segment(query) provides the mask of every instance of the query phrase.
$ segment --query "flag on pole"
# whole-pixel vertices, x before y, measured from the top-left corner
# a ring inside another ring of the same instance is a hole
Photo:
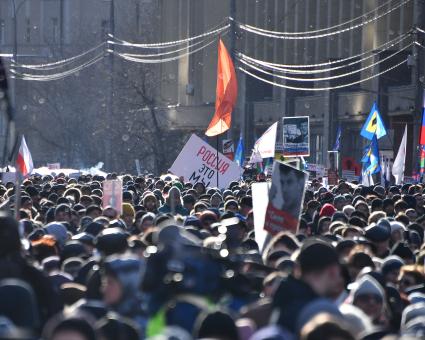
[[[250,164],[260,163],[261,161],[261,164],[263,160],[260,153],[255,149],[253,149],[249,161]]]
[[[244,159],[244,144],[242,135],[241,133],[239,141],[235,154],[235,162],[241,167],[243,167]]]
[[[17,170],[21,173],[24,177],[31,174],[34,168],[33,163],[32,157],[25,140],[24,136],[22,136],[21,144],[19,150],[16,161]]]
[[[422,182],[425,172],[425,145],[420,145],[420,178]]]
[[[378,173],[382,170],[381,169],[378,144],[376,135],[374,136],[362,160],[363,165],[363,172],[367,175],[373,175]]]
[[[275,122],[275,123],[271,125],[255,143],[254,145],[254,149],[261,157],[262,158],[274,158],[275,156],[275,152],[276,138],[277,132],[278,122]]]
[[[385,184],[389,185],[391,182],[391,163],[390,159],[387,159],[385,171],[386,174],[385,177],[387,183]]]
[[[383,187],[388,187],[389,183],[390,184],[391,179],[390,162],[390,158],[389,160],[386,156],[382,157],[381,170],[381,185],[385,186]]]
[[[386,177],[385,179],[386,174],[386,170],[385,172],[386,166],[386,159],[383,155],[381,158],[381,174],[380,172],[381,178],[381,186],[382,184],[385,188]]]
[[[396,157],[393,165],[392,172],[392,173],[395,178],[395,184],[398,185],[402,184],[403,180],[404,180],[405,160],[406,156],[407,138],[407,126],[406,124],[403,137]]]
[[[422,117],[422,121],[420,133],[420,139],[419,144],[421,145],[425,145],[425,91],[424,89],[423,98],[423,104]]]
[[[363,137],[367,139],[372,140],[374,135],[376,135],[376,138],[379,139],[385,136],[387,132],[381,116],[377,107],[376,103],[374,103],[369,115],[360,133]]]
[[[303,156],[299,157],[301,158],[302,169],[301,170],[307,171],[308,169],[308,164]]]
[[[340,150],[340,148],[341,144],[340,146],[342,132],[341,125],[339,125],[338,128],[337,132],[336,139],[333,149],[333,151],[337,151],[338,153]]]
[[[232,60],[222,40],[219,38],[218,55],[217,78],[215,113],[205,133],[208,136],[216,136],[223,133],[229,129],[231,125],[231,115],[237,99],[237,91],[238,93],[236,74]]]

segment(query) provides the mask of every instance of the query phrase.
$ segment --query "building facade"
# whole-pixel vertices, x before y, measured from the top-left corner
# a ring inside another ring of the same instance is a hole
[[[257,59],[282,64],[313,64],[339,60],[374,50],[375,55],[355,66],[364,70],[341,82],[356,82],[383,71],[393,64],[387,62],[389,54],[402,50],[394,59],[398,61],[409,58],[409,62],[377,78],[342,89],[327,91],[299,91],[283,89],[262,82],[238,71],[239,102],[234,114],[233,137],[236,141],[241,130],[249,146],[272,123],[284,116],[309,115],[311,124],[311,163],[326,164],[327,151],[331,149],[334,142],[338,125],[342,126],[343,138],[341,156],[359,160],[367,141],[360,137],[359,132],[374,102],[377,102],[389,131],[389,138],[380,139],[380,146],[390,158],[397,149],[402,136],[404,124],[408,124],[409,144],[415,151],[420,113],[418,106],[418,86],[423,86],[423,82],[418,84],[418,78],[423,80],[423,64],[417,65],[421,74],[416,73],[415,51],[412,45],[404,50],[405,44],[399,43],[384,51],[377,50],[382,45],[413,29],[419,15],[425,23],[423,12],[418,13],[420,2],[411,0],[396,10],[390,10],[400,3],[377,0],[352,0],[348,1],[330,0],[285,0],[235,0],[233,10],[237,21],[268,30],[284,32],[303,32],[337,25],[370,12],[378,15],[390,11],[390,13],[361,27],[325,38],[298,40],[285,40],[270,38],[243,31],[237,28],[234,36],[236,50]],[[169,101],[180,104],[178,108],[173,108],[170,116],[175,117],[174,126],[181,128],[205,128],[214,110],[215,85],[216,45],[200,53],[174,64],[167,65],[161,69],[163,75],[177,74],[175,78],[161,89]],[[162,20],[168,24],[162,26],[162,40],[173,40],[205,31],[229,17],[233,1],[198,1],[182,0],[173,2],[172,9],[167,1],[162,2]],[[330,87],[338,85],[338,81],[317,81],[312,87]],[[411,171],[414,161],[410,152],[407,172]],[[188,83],[195,90],[190,94],[185,93]],[[231,46],[231,33],[225,37],[227,46]],[[287,85],[300,86],[300,82],[292,82]],[[369,67],[373,63],[380,63],[374,67]],[[422,59],[424,54],[419,50]]]
[[[398,148],[404,125],[408,123],[409,145],[415,149],[420,113],[418,106],[419,87],[423,86],[423,50],[409,47],[402,51],[405,45],[398,44],[385,51],[378,51],[379,46],[413,29],[416,23],[425,23],[421,0],[409,0],[406,4],[386,15],[363,26],[325,38],[297,40],[286,40],[269,38],[244,31],[238,27],[221,36],[230,50],[233,45],[235,54],[241,52],[253,58],[280,64],[314,64],[338,60],[361,54],[365,51],[374,51],[375,55],[355,66],[364,70],[360,73],[353,73],[349,80],[355,82],[380,72],[389,66],[385,59],[389,54],[399,50],[398,59],[409,58],[409,62],[375,79],[342,89],[327,91],[295,91],[267,84],[238,71],[239,94],[237,107],[233,114],[232,131],[228,134],[236,141],[242,133],[249,148],[267,127],[284,116],[309,115],[311,124],[311,155],[308,162],[322,164],[326,163],[327,151],[332,147],[339,124],[343,129],[342,155],[358,162],[366,141],[358,135],[374,101],[378,103],[390,136],[380,141],[380,147],[389,155]],[[102,42],[113,29],[116,36],[129,41],[146,43],[173,41],[200,34],[215,27],[229,23],[229,16],[235,17],[236,21],[272,31],[291,32],[309,31],[337,25],[375,10],[377,14],[392,10],[400,1],[376,0],[185,0],[114,0],[114,10],[111,14],[111,0],[0,0],[0,54],[13,54],[16,40],[18,62],[40,63],[70,57]],[[73,87],[66,80],[56,83],[64,88],[64,97],[71,90],[84,97],[85,86],[98,92],[87,100],[82,108],[75,103],[75,109],[68,112],[57,110],[60,117],[77,111],[90,126],[85,133],[108,138],[107,128],[97,122],[105,115],[111,119],[126,120],[126,124],[131,125],[131,114],[136,108],[123,102],[119,93],[112,96],[116,102],[108,101],[111,79],[132,74],[152,73],[156,76],[150,79],[151,97],[164,128],[183,136],[193,132],[203,133],[214,113],[217,59],[217,44],[212,44],[201,51],[172,62],[141,67],[115,59],[112,71],[109,57],[78,75],[79,82],[72,77]],[[17,81],[17,116],[34,123],[43,115],[43,98],[38,94],[53,89],[29,82]],[[57,154],[58,150],[49,140],[38,138],[40,133],[25,126],[21,131],[34,136],[32,143],[41,159],[48,149]],[[312,87],[333,87],[338,81],[314,81]],[[76,151],[80,146],[71,134],[64,144],[71,144]],[[110,145],[104,144],[105,153],[98,157],[96,149],[89,152],[103,161]],[[65,159],[71,163],[78,154],[70,154]],[[409,153],[410,172],[414,163],[412,153]],[[14,38],[15,11],[16,15],[17,39]],[[73,122],[59,120],[60,124],[69,125]],[[325,77],[336,75],[328,72]],[[377,66],[367,68],[374,62]]]

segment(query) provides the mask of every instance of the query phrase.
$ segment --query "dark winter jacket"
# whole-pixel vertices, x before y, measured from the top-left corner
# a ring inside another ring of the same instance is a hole
[[[319,297],[308,284],[291,276],[290,276],[282,282],[276,292],[273,302],[273,306],[272,321],[294,333],[296,332],[295,327],[297,319],[302,309],[308,304]]]

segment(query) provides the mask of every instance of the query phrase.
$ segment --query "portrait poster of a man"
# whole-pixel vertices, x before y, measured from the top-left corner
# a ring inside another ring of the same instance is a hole
[[[310,152],[309,143],[310,143],[309,136],[309,116],[303,117],[283,117],[283,155],[286,157],[290,157],[309,156]]]
[[[266,213],[265,224],[265,229],[273,234],[286,230],[296,233],[305,192],[305,188],[308,178],[308,174],[289,165],[279,162],[275,162],[273,167],[272,184],[269,193],[269,202]]]

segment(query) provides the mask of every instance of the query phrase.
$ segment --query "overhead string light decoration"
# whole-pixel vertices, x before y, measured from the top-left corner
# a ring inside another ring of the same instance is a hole
[[[267,75],[286,80],[304,82],[314,82],[325,81],[343,78],[356,74],[375,67],[393,58],[397,55],[401,53],[406,50],[414,44],[410,42],[410,44],[388,56],[376,62],[366,66],[353,71],[342,74],[332,76],[316,78],[298,78],[285,76],[267,71],[261,68],[251,64],[247,62],[242,59],[239,59],[240,62],[250,68]]]
[[[161,63],[176,60],[198,52],[210,45],[216,41],[217,36],[226,34],[231,25],[221,23],[210,30],[199,35],[180,40],[161,43],[143,44],[136,44],[110,36],[110,40],[104,42],[78,55],[65,59],[50,63],[38,64],[21,64],[13,62],[11,72],[14,78],[23,80],[42,81],[49,81],[62,79],[77,73],[101,60],[110,53],[112,53],[126,60],[139,63]],[[140,54],[132,53],[133,48],[144,49],[160,49],[157,53]],[[84,61],[83,60],[101,48],[103,50],[88,60]],[[114,48],[104,48],[113,43]],[[126,53],[122,52],[121,49],[126,49]],[[162,58],[165,56],[170,56],[172,57]],[[185,53],[180,53],[184,51],[188,51]]]
[[[381,18],[404,6],[412,0],[395,0],[397,1],[391,0],[385,4],[378,7],[375,10],[367,13],[374,13],[376,10],[394,2],[394,6],[382,13],[378,14],[373,17],[368,19],[363,18],[369,14],[365,14],[349,21],[335,26],[314,31],[298,32],[282,32],[263,29],[258,27],[242,23],[233,18],[229,18],[235,21],[236,25],[242,30],[251,33],[270,38],[289,40],[303,40],[323,38],[344,33],[356,29],[360,28]],[[332,29],[335,27],[340,29],[325,33],[321,33]],[[362,22],[355,24],[352,23],[362,18]],[[350,27],[340,28],[349,24]]]
[[[22,64],[12,61],[12,66],[15,68],[22,68],[34,70],[51,70],[63,67],[65,67],[78,61],[84,57],[94,52],[99,50],[101,48],[105,51],[106,42],[102,42],[102,43],[78,55],[65,59],[50,63],[40,64]]]
[[[401,43],[412,36],[409,34],[404,34],[396,38],[381,45],[376,48],[351,57],[317,64],[304,64],[300,65],[290,64],[279,64],[256,59],[239,52],[237,55],[238,60],[263,67],[280,73],[289,74],[315,74],[328,72],[349,67],[363,62],[370,59],[374,58],[376,53],[381,53]],[[326,68],[312,70],[310,69],[326,66],[330,66],[333,65],[339,65]]]
[[[298,87],[280,83],[263,78],[251,72],[244,68],[239,66],[238,69],[244,73],[254,78],[271,85],[287,89],[301,91],[313,91],[317,92],[322,91],[327,91],[345,88],[365,82],[373,79],[389,72],[392,70],[397,68],[407,62],[407,58],[402,61],[378,73],[372,75],[360,80],[349,83],[334,86],[318,87],[307,88],[303,87]]]
[[[174,54],[187,50],[188,48],[192,48],[203,44],[209,39],[205,38],[201,40],[193,43],[194,44],[186,45],[184,46],[174,50],[164,52],[152,53],[148,54],[132,53],[122,53],[120,54],[130,57],[145,58],[160,57]],[[114,48],[114,52],[120,52],[115,49]],[[212,39],[216,39],[215,37]]]
[[[12,77],[23,80],[29,80],[42,82],[45,81],[50,81],[62,79],[81,71],[86,68],[96,63],[101,60],[106,56],[105,51],[103,51],[97,55],[93,58],[85,62],[84,63],[69,70],[52,74],[43,75],[37,74],[24,73],[16,71],[15,69],[11,69]]]
[[[216,36],[230,28],[230,23],[223,26],[223,22],[219,25],[214,27],[210,30],[206,32],[199,35],[179,40],[159,43],[134,43],[114,37],[115,36],[109,35],[109,37],[114,40],[109,40],[108,44],[145,49],[157,49],[170,48],[196,40],[204,38],[208,38],[210,36]]]
[[[62,79],[77,73],[101,60],[110,53],[112,53],[126,60],[139,63],[161,63],[176,60],[198,52],[207,47],[216,41],[217,36],[226,34],[231,25],[221,23],[210,30],[199,35],[180,40],[161,43],[143,44],[136,44],[110,36],[110,40],[104,42],[78,55],[65,59],[50,63],[36,64],[21,64],[12,61],[11,73],[13,78],[24,80],[40,81],[49,81]],[[131,53],[133,48],[150,49],[159,49],[158,53],[141,54]],[[102,47],[102,51],[88,60],[83,60],[95,52],[98,52]],[[104,49],[111,44],[115,45],[113,49]],[[121,49],[127,49],[127,53],[123,53]],[[165,50],[161,51],[161,49],[174,49],[172,50]],[[172,57],[162,58],[165,56],[170,56]],[[185,53],[180,53],[184,51],[188,51]],[[120,49],[117,53],[116,49]],[[180,46],[185,43],[185,46]]]
[[[217,41],[215,37],[211,37],[210,41],[204,42],[200,47],[193,49],[192,48],[198,45],[195,43],[186,47],[182,50],[188,50],[184,53],[179,53],[181,49],[173,51],[173,53],[178,55],[174,56],[165,58],[147,58],[142,55],[133,54],[131,55],[123,53],[120,53],[116,51],[108,51],[113,53],[119,57],[125,60],[135,62],[137,63],[152,64],[170,62],[184,58],[200,51],[204,49]],[[227,32],[223,32],[223,36],[227,34]]]

